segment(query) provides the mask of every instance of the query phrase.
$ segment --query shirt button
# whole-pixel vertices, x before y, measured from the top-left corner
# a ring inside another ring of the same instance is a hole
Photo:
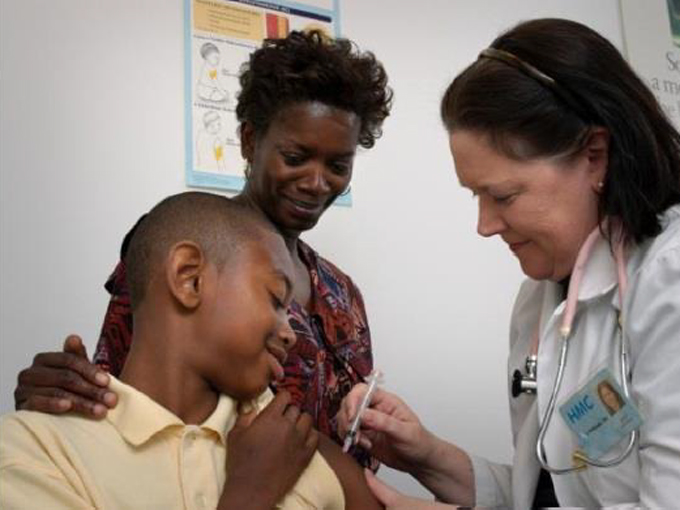
[[[194,442],[197,438],[198,434],[198,432],[197,428],[192,426],[193,427],[187,428],[185,435],[186,440],[190,442]]]

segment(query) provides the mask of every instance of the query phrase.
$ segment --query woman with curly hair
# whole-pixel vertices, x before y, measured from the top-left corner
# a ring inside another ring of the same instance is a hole
[[[389,115],[392,95],[384,68],[370,52],[360,52],[349,39],[330,39],[318,31],[292,33],[284,39],[271,39],[252,54],[240,73],[241,90],[236,110],[240,124],[241,150],[247,164],[245,189],[234,198],[267,218],[283,236],[295,265],[294,298],[288,317],[298,339],[285,364],[285,377],[278,387],[291,392],[293,403],[310,414],[317,429],[338,441],[336,415],[342,399],[353,385],[363,380],[372,369],[370,334],[362,297],[352,279],[298,238],[300,234],[313,228],[329,206],[349,188],[357,145],[370,149],[381,134],[382,121]],[[89,363],[79,337],[67,337],[63,352],[38,354],[31,367],[21,372],[15,396],[17,408],[56,413],[71,411],[100,418],[116,403],[116,396],[107,389],[107,372],[118,376],[134,338],[124,262],[120,262],[105,285],[112,296],[102,329],[93,364]],[[371,459],[358,447],[351,453],[366,466]],[[121,261],[126,253],[131,231],[122,244]]]

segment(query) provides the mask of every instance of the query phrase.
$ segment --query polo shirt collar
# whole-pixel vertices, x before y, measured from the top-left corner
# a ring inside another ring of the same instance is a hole
[[[115,408],[108,411],[106,419],[111,423],[125,440],[134,446],[141,446],[158,433],[172,427],[183,428],[187,426],[182,420],[145,394],[133,387],[120,381],[111,375],[109,389],[117,394],[118,402]],[[236,422],[237,410],[236,401],[225,395],[220,395],[216,408],[206,421],[196,427],[212,431],[216,434],[221,442],[226,445],[226,435]]]

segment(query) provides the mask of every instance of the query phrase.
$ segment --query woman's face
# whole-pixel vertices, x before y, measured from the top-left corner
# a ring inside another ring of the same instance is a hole
[[[518,259],[524,273],[534,279],[559,281],[570,275],[579,249],[587,236],[596,226],[598,221],[598,185],[605,177],[607,161],[607,138],[605,130],[595,130],[586,148],[568,163],[550,159],[539,159],[520,161],[505,156],[491,146],[486,136],[477,132],[459,130],[450,135],[450,146],[458,178],[462,186],[470,189],[477,198],[479,206],[477,231],[484,237],[499,235]]]
[[[246,124],[242,134],[242,153],[250,165],[250,175],[243,193],[250,199],[275,223],[284,235],[296,237],[302,232],[313,228],[323,213],[340,194],[349,186],[360,127],[360,120],[356,114],[315,102],[304,102],[291,104],[279,111],[264,134],[256,136],[250,125]]]

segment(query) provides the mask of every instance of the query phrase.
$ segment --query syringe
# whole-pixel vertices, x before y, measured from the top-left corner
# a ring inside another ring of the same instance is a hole
[[[373,394],[377,387],[382,376],[382,372],[376,369],[371,372],[367,380],[368,388],[360,404],[355,417],[345,438],[342,451],[347,452],[354,442],[358,431],[361,420],[361,417],[369,405]]]

